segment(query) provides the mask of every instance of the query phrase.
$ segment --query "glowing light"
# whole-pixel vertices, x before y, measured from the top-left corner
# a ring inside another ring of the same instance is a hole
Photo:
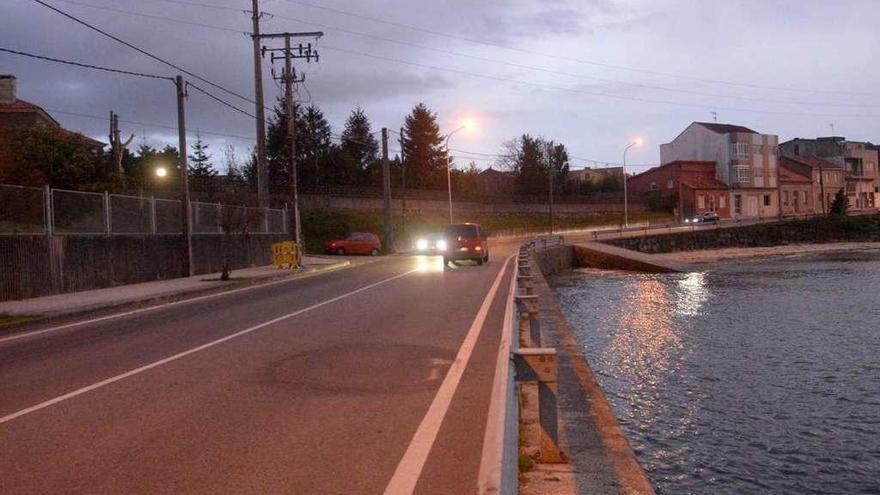
[[[477,124],[475,119],[470,117],[467,117],[462,120],[461,127],[465,130],[471,131],[475,131],[477,128]]]
[[[419,272],[424,273],[439,272],[443,272],[444,270],[443,258],[438,256],[419,255],[415,257],[416,264],[415,269]]]
[[[155,171],[156,176],[162,178],[166,177],[167,175],[167,169],[164,167],[157,167]]]
[[[416,242],[416,249],[420,251],[424,251],[428,249],[428,241],[425,239],[418,239]]]
[[[633,144],[637,147],[643,146],[642,145],[643,143],[643,139],[639,137],[638,137],[633,140]]]
[[[436,245],[438,250],[441,251],[445,251],[448,247],[447,241],[445,240],[439,240]]]

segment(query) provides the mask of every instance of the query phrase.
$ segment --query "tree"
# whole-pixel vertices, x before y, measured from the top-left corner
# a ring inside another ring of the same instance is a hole
[[[419,103],[405,119],[404,132],[401,138],[407,173],[407,182],[414,187],[445,188],[445,172],[448,150],[442,149],[443,138],[440,134],[435,114],[430,111],[424,103]]]
[[[834,198],[830,206],[829,210],[829,214],[833,216],[842,216],[846,215],[848,207],[848,199],[843,189],[841,187],[835,194]]]
[[[10,132],[10,151],[11,165],[1,172],[0,181],[31,186],[49,185],[54,188],[101,191],[115,189],[113,179],[114,171],[110,160],[101,147],[83,136],[50,125],[38,125],[34,127]]]
[[[369,181],[370,167],[379,161],[379,144],[372,132],[370,122],[364,111],[359,106],[352,111],[347,120],[341,136],[341,142],[340,149],[343,162],[340,181],[347,184],[364,184]]]
[[[568,184],[568,176],[570,168],[568,151],[563,144],[525,134],[520,137],[504,143],[500,159],[495,163],[501,167],[516,173],[516,182],[517,190],[520,194],[543,195],[549,193],[550,178],[553,177],[554,191],[563,192]]]
[[[332,144],[331,139],[331,128],[322,111],[314,105],[310,105],[302,112],[297,112],[297,146],[298,182],[303,185],[313,186],[317,189],[322,181],[326,181],[332,170],[328,163]]]
[[[191,146],[192,154],[188,155],[189,162],[187,167],[190,185],[190,189],[194,191],[204,191],[213,194],[216,190],[215,177],[218,175],[211,162],[212,157],[207,151],[209,146],[201,140],[200,134],[197,134],[197,139]]]

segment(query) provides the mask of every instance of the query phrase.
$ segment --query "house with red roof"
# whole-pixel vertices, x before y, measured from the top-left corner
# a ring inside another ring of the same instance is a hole
[[[11,75],[0,75],[0,172],[13,164],[13,158],[11,154],[11,142],[16,131],[27,129],[42,125],[49,126],[59,129],[84,142],[94,147],[96,153],[101,152],[106,144],[75,132],[66,130],[50,115],[42,108],[34,104],[17,98],[16,91],[16,78]]]
[[[649,203],[665,205],[672,208],[674,213],[679,220],[706,212],[716,212],[720,218],[731,218],[730,189],[727,185],[716,179],[716,165],[715,161],[677,160],[648,170],[627,179],[628,193]]]

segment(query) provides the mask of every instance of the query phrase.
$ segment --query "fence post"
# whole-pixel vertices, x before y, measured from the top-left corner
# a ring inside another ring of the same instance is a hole
[[[266,234],[270,233],[270,224],[269,220],[270,208],[267,206],[262,208],[263,212],[264,222],[264,231]]]
[[[45,229],[47,236],[51,237],[54,233],[53,217],[53,213],[52,194],[50,186],[46,185],[44,188],[44,198],[45,220]]]
[[[288,207],[288,203],[284,201],[284,207],[282,211],[283,227],[282,233],[287,234],[289,230],[289,221],[288,214],[289,216]]]
[[[218,234],[223,232],[222,223],[222,216],[223,212],[222,205],[219,201],[217,204],[217,230]]]
[[[104,190],[104,194],[105,228],[105,234],[109,236],[112,231],[111,216],[109,192]]]
[[[63,292],[63,278],[61,266],[61,256],[59,252],[61,248],[55,238],[54,219],[54,205],[52,191],[47,184],[44,188],[46,220],[46,234],[47,250],[50,279],[52,286],[52,293],[59,294]]]
[[[151,235],[157,235],[157,221],[156,214],[157,216],[155,197],[151,195],[150,200],[150,231]]]

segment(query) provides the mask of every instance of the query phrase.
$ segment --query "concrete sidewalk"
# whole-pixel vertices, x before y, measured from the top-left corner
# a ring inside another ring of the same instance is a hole
[[[16,301],[0,302],[0,315],[49,317],[72,314],[158,299],[237,287],[282,278],[293,278],[313,273],[341,268],[352,264],[352,260],[346,257],[332,257],[306,256],[303,260],[303,268],[295,270],[276,269],[273,265],[235,270],[231,272],[229,281],[219,281],[219,273],[204,274],[186,278],[180,278],[120,286],[94,290],[67,293]]]

